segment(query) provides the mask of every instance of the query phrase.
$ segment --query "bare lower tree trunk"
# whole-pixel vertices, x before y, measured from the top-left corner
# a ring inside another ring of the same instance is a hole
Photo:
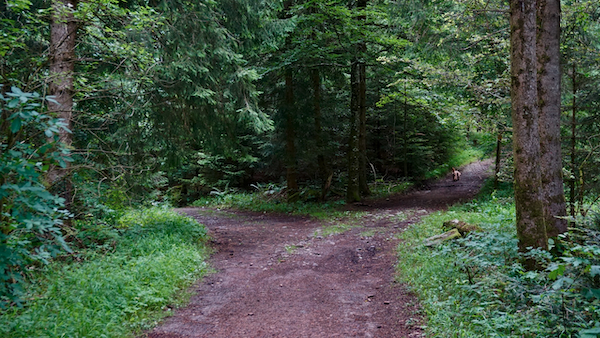
[[[296,135],[295,128],[295,100],[293,82],[293,75],[292,68],[288,67],[284,72],[285,90],[283,108],[285,115],[286,124],[285,124],[286,154],[285,160],[286,170],[287,194],[288,202],[293,202],[297,200],[299,196],[298,192],[297,173],[297,157],[295,145],[295,139]],[[291,18],[290,10],[293,4],[293,0],[287,0],[283,2],[284,10],[284,18]],[[286,45],[291,46],[291,37],[286,37]]]
[[[363,124],[366,117],[366,77],[365,64],[363,59],[366,46],[363,41],[354,45],[357,49],[357,54],[351,65],[351,83],[350,132],[348,147],[348,183],[346,199],[347,202],[356,202],[361,200],[361,193],[369,192],[366,182],[366,125],[363,132]],[[366,9],[367,0],[357,0],[355,7],[358,11]],[[360,15],[356,19],[363,22],[366,16]]]
[[[286,116],[286,170],[287,192],[288,202],[295,202],[298,198],[298,189],[296,163],[295,133],[294,112],[294,102],[293,79],[292,72],[289,68],[285,73],[285,99],[284,108]]]
[[[572,103],[571,120],[570,157],[570,162],[571,174],[572,176],[569,181],[570,193],[570,215],[575,218],[576,212],[576,179],[577,175],[576,170],[576,141],[577,121],[576,117],[577,107],[577,102],[576,97],[578,89],[576,67],[573,63],[572,72]]]
[[[408,125],[408,120],[407,87],[406,82],[404,82],[404,94],[403,117],[403,121],[402,140],[403,144],[402,145],[403,171],[404,177],[408,179],[408,129],[407,131]]]
[[[370,195],[370,191],[367,178],[366,133],[366,66],[363,60],[358,64],[359,82],[359,157],[359,187],[361,195],[365,196]],[[366,51],[366,47],[362,43],[361,49]]]
[[[317,159],[319,175],[321,182],[321,200],[325,200],[328,191],[331,183],[330,175],[326,164],[324,152],[324,147],[322,135],[322,128],[321,95],[321,88],[320,73],[318,68],[311,69],[311,79],[313,90],[313,102],[315,125],[315,135],[317,150]]]
[[[546,230],[548,237],[555,237],[567,231],[566,210],[562,172],[562,162],[560,132],[561,117],[560,58],[560,0],[537,0],[537,20],[538,24],[537,45],[537,77],[538,99],[540,115],[539,119],[542,184],[544,203]]]
[[[350,116],[350,129],[347,154],[348,158],[348,178],[346,200],[349,203],[361,201],[359,179],[359,128],[359,70],[358,63],[354,62],[351,66],[351,93]]]
[[[529,247],[547,249],[547,241],[541,183],[539,130],[538,125],[539,113],[537,91],[536,23],[536,13],[535,0],[510,0],[511,55],[511,98],[512,110],[515,195],[517,231],[520,250],[525,251]],[[526,262],[528,268],[533,268],[533,262]]]
[[[50,27],[49,76],[49,94],[53,96],[56,102],[49,102],[48,107],[50,112],[63,120],[69,130],[71,130],[71,126],[73,110],[74,77],[75,55],[75,48],[78,26],[73,14],[77,4],[77,0],[54,0],[52,4],[52,14]],[[71,201],[71,183],[67,178],[68,168],[52,167],[49,171],[47,177],[50,184],[54,185],[63,179],[65,184],[62,194],[66,201],[68,208]],[[72,143],[71,132],[61,129],[59,133],[59,141],[69,147]]]

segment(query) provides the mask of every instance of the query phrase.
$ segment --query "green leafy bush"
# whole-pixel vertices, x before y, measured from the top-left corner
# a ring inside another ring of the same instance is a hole
[[[43,99],[38,93],[25,93],[13,86],[11,91],[0,97],[0,308],[12,303],[19,303],[22,290],[21,285],[24,280],[23,272],[26,266],[35,262],[47,263],[48,259],[56,255],[61,249],[69,250],[63,239],[60,227],[68,212],[62,209],[64,200],[47,191],[43,183],[44,175],[52,165],[66,166],[68,151],[57,141],[59,130],[65,127],[63,123],[45,114],[39,112]]]

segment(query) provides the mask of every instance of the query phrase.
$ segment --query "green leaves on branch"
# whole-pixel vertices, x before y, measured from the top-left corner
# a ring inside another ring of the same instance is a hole
[[[10,92],[0,96],[0,307],[4,307],[11,302],[19,302],[25,267],[35,262],[45,263],[62,250],[70,250],[64,241],[60,228],[64,219],[68,217],[67,211],[62,210],[64,200],[48,192],[44,184],[44,175],[52,165],[66,166],[66,161],[70,161],[69,152],[58,141],[58,133],[60,129],[66,129],[64,123],[38,111],[42,107],[43,99],[38,93],[26,93],[13,86]]]

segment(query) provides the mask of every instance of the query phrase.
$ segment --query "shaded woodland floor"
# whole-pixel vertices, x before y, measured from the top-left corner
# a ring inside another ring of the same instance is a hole
[[[268,214],[197,208],[184,208],[179,211],[193,217],[209,229],[214,250],[210,263],[217,271],[195,284],[195,295],[188,306],[177,310],[175,314],[145,336],[151,338],[201,337],[421,337],[423,321],[417,298],[405,286],[395,281],[395,265],[399,264],[395,249],[399,242],[394,235],[430,212],[470,199],[478,192],[490,171],[491,161],[472,163],[462,169],[461,181],[453,182],[450,175],[409,193],[350,207],[365,212],[363,217],[349,221],[353,227],[340,234],[321,236],[319,230],[328,225],[312,218],[277,214]]]

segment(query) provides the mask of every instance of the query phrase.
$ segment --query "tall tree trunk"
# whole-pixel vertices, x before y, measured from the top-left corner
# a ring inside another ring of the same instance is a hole
[[[572,67],[572,101],[571,122],[570,155],[570,162],[571,174],[572,176],[569,181],[570,195],[570,215],[575,218],[576,212],[576,142],[576,131],[577,121],[576,117],[577,107],[577,102],[576,98],[578,90],[576,67],[575,62]]]
[[[351,92],[350,115],[350,131],[347,154],[348,158],[348,178],[346,200],[349,203],[361,201],[359,181],[359,146],[359,78],[359,68],[357,62],[353,62],[351,66]]]
[[[403,168],[403,173],[405,178],[408,178],[408,130],[407,132],[408,124],[408,115],[407,92],[407,86],[405,81],[404,86],[404,100],[403,121],[403,125],[402,138],[403,142],[402,146]]]
[[[520,251],[526,251],[528,247],[542,248],[547,249],[547,241],[541,183],[539,130],[538,125],[539,114],[537,92],[536,24],[536,13],[535,0],[510,0],[511,56],[511,96],[513,131],[513,139],[515,194],[517,232]],[[532,260],[526,262],[527,268],[534,268]]]
[[[363,59],[358,63],[359,85],[359,187],[361,195],[365,196],[370,195],[370,191],[367,180],[367,176],[366,135],[366,66]],[[366,52],[366,47],[362,42],[361,49]]]
[[[561,90],[560,85],[561,81],[560,62],[560,0],[537,0],[537,20],[538,24],[537,45],[537,81],[539,112],[539,122],[542,184],[542,195],[544,199],[545,225],[548,237],[555,237],[567,231],[566,210],[562,172],[562,162],[560,132],[561,116]]]
[[[328,191],[331,183],[331,177],[327,168],[324,152],[324,147],[322,135],[322,128],[321,95],[321,88],[320,73],[318,68],[313,68],[311,71],[311,79],[313,90],[313,102],[315,126],[315,135],[317,150],[317,157],[319,176],[321,183],[321,200],[325,200]]]
[[[320,200],[323,201],[326,199],[331,183],[333,175],[328,168],[325,158],[325,148],[323,140],[322,125],[321,96],[321,81],[319,68],[315,66],[310,71],[313,93],[313,102],[315,131],[315,136],[317,151],[318,174],[321,181],[321,191]],[[316,6],[311,6],[309,10],[310,14],[316,14],[318,11]],[[311,33],[311,39],[316,39],[316,33]]]
[[[53,96],[56,102],[49,102],[48,107],[50,112],[63,120],[69,130],[72,130],[71,126],[73,110],[74,77],[75,55],[75,49],[78,25],[74,17],[73,12],[77,5],[77,0],[54,0],[52,4],[52,12],[50,28],[49,73],[49,94]],[[49,171],[47,177],[50,184],[55,185],[64,179],[64,186],[61,196],[65,198],[67,209],[71,204],[71,182],[67,177],[69,168],[52,167]],[[69,147],[72,143],[71,132],[61,129],[59,133],[59,141]]]
[[[295,202],[298,198],[298,189],[296,163],[295,132],[295,123],[294,119],[295,105],[294,106],[295,101],[293,87],[293,78],[291,69],[287,69],[285,72],[285,97],[284,108],[286,116],[286,170],[287,192],[288,202]]]
[[[287,67],[284,72],[285,89],[284,98],[283,110],[285,114],[285,128],[286,150],[285,162],[286,168],[287,196],[288,202],[295,202],[298,198],[297,168],[296,167],[297,157],[295,145],[295,139],[296,135],[295,128],[295,101],[293,83],[293,73],[291,67]],[[290,11],[293,1],[291,0],[286,0],[283,4],[284,7],[283,16],[288,19],[292,17]],[[291,37],[286,37],[286,45],[291,46]]]
[[[366,70],[364,60],[364,53],[366,46],[363,41],[356,44],[357,55],[354,59],[351,66],[351,113],[350,134],[348,148],[348,181],[347,194],[346,198],[347,202],[355,202],[361,200],[361,193],[368,193],[368,187],[366,183],[366,124],[363,132],[363,124],[366,118]],[[367,0],[358,0],[355,8],[359,11],[366,9]],[[363,22],[366,16],[360,15],[356,19]]]

